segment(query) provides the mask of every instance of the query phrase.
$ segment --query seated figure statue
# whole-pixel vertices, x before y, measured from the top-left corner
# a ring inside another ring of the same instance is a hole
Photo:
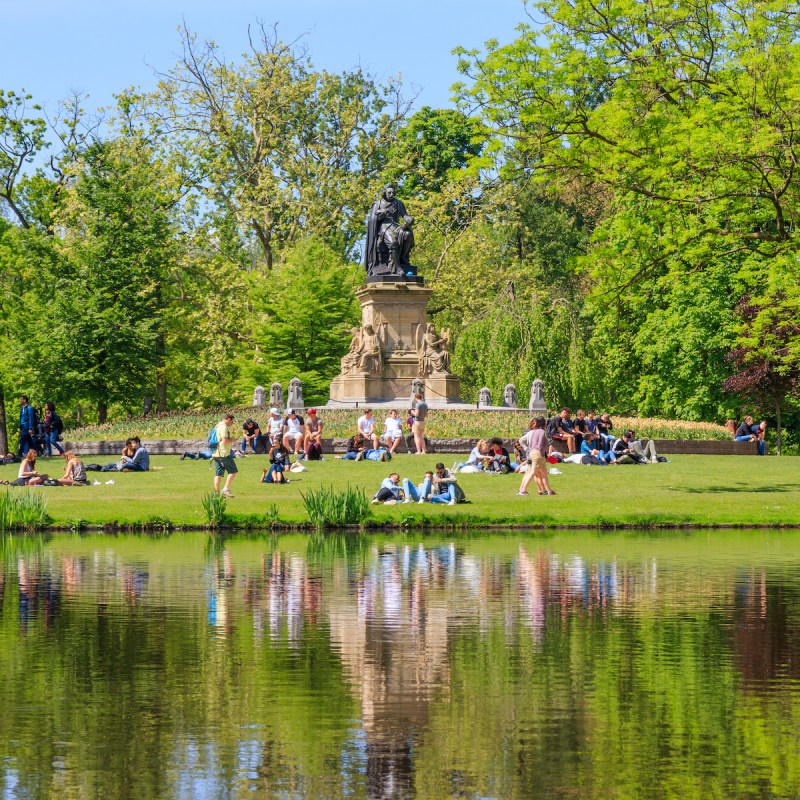
[[[367,236],[365,252],[365,266],[368,276],[383,275],[395,276],[416,275],[416,269],[410,264],[409,255],[414,245],[413,218],[407,214],[405,206],[395,195],[395,187],[389,183],[383,190],[380,198],[373,205],[367,218]]]
[[[435,373],[449,373],[450,367],[449,338],[449,331],[445,331],[441,337],[437,335],[433,323],[428,323],[419,348],[419,363],[420,373],[425,376]]]

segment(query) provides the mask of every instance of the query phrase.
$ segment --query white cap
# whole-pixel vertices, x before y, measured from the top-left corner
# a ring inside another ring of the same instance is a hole
[[[271,407],[269,413],[272,415],[279,415],[279,413],[278,409],[273,407],[272,409]]]
[[[291,415],[291,414],[295,413],[294,409],[292,408],[287,408],[287,412],[286,410],[287,415]]]

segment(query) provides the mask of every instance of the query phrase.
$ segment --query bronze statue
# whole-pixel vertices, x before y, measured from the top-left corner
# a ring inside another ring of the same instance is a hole
[[[389,183],[383,190],[380,198],[373,204],[367,219],[367,235],[365,253],[365,267],[368,276],[397,276],[416,275],[416,268],[410,264],[409,255],[414,245],[413,218],[407,214],[405,206],[395,195],[395,187]]]

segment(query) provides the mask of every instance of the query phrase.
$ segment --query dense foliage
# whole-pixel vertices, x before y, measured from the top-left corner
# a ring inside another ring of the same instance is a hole
[[[384,182],[393,179],[416,221],[415,260],[435,294],[429,310],[438,328],[450,328],[465,400],[473,401],[483,385],[497,398],[513,382],[523,405],[534,377],[545,380],[548,405],[593,406],[614,412],[720,423],[752,411],[792,429],[799,420],[796,387],[800,364],[797,215],[800,211],[796,132],[800,124],[800,20],[784,0],[737,0],[731,3],[541,0],[513,43],[488,42],[485,51],[461,52],[457,108],[412,110],[396,82],[382,85],[359,69],[335,74],[316,69],[301,46],[283,44],[269,28],[252,32],[249,53],[234,62],[187,30],[181,31],[182,54],[151,94],[124,90],[102,132],[73,97],[52,122],[23,94],[0,90],[0,268],[5,276],[0,301],[0,439],[4,430],[4,400],[21,392],[58,402],[69,422],[104,420],[138,411],[148,395],[159,410],[248,403],[254,386],[301,377],[309,403],[323,403],[359,311],[352,292],[363,274],[359,265],[364,213]]]

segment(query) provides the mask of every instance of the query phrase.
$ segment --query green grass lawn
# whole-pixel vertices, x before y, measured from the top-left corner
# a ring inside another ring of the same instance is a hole
[[[372,506],[375,523],[390,522],[407,527],[446,525],[566,525],[741,524],[800,525],[800,458],[768,457],[673,456],[668,464],[599,467],[558,465],[563,474],[550,477],[557,497],[516,496],[521,476],[459,475],[459,481],[471,503],[453,507],[410,504]],[[193,461],[164,456],[151,458],[151,473],[90,473],[90,478],[103,481],[101,486],[26,489],[11,487],[8,492],[42,491],[47,498],[49,515],[58,526],[81,520],[87,525],[140,524],[166,519],[175,526],[204,524],[201,496],[212,489],[213,474],[208,461]],[[329,457],[323,462],[310,462],[308,472],[292,475],[290,486],[260,484],[259,479],[267,457],[254,455],[238,462],[240,472],[233,484],[234,499],[228,501],[228,511],[236,522],[253,524],[275,503],[281,522],[298,524],[307,521],[300,493],[323,486],[362,487],[370,498],[391,470],[420,483],[424,472],[440,458],[399,455],[390,464],[341,461]],[[63,469],[62,459],[39,460],[40,470],[60,475]],[[18,465],[0,466],[0,479],[15,479]],[[455,457],[447,456],[445,463],[450,468]],[[96,458],[98,464],[111,459]]]

